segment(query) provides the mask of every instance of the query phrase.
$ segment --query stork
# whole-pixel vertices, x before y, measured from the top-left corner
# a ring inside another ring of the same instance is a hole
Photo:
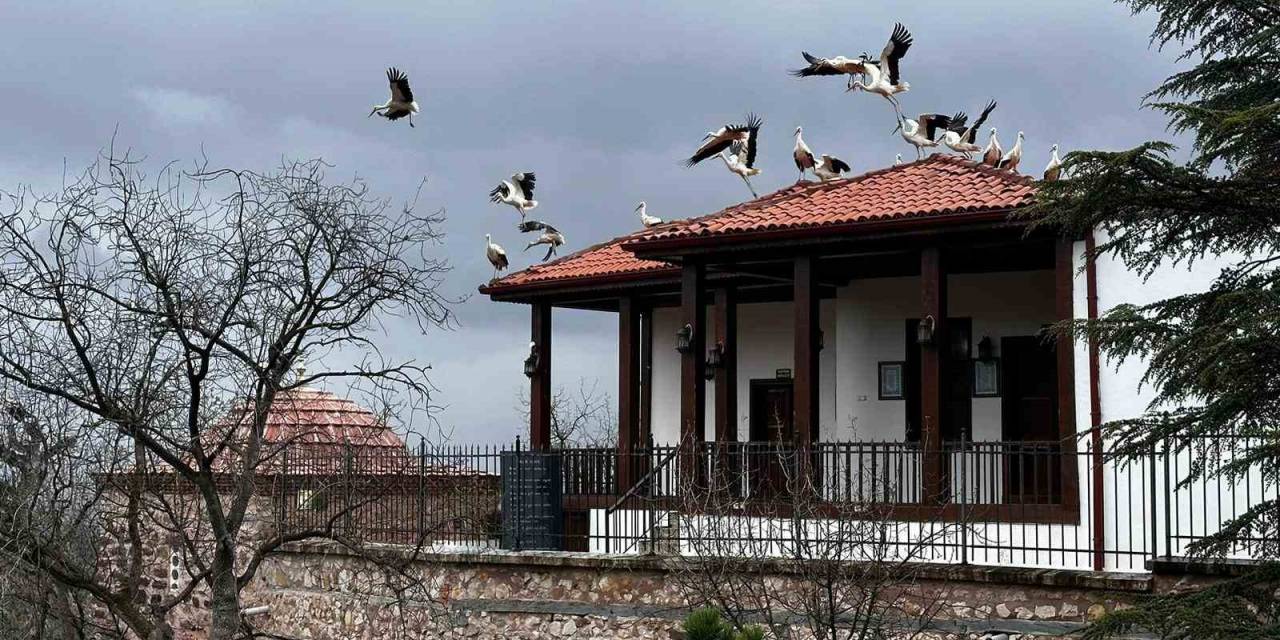
[[[1044,181],[1057,181],[1061,175],[1062,162],[1058,155],[1058,145],[1054,143],[1051,147],[1051,158],[1044,171],[1043,178]]]
[[[740,176],[749,189],[755,199],[759,197],[748,178],[760,174],[761,170],[752,166],[754,161],[755,151],[754,147],[741,142],[734,142],[727,154],[723,151],[719,154],[729,171]]]
[[[898,166],[902,164],[903,164],[903,159],[901,153],[896,153],[895,158],[894,166]]]
[[[988,143],[982,152],[982,163],[995,168],[998,164],[1003,154],[1003,150],[997,138],[997,129],[993,126],[990,130]]]
[[[814,155],[802,138],[802,127],[797,126],[795,130],[795,145],[793,149],[793,158],[800,173],[797,182],[803,180],[805,171],[814,169],[815,165],[815,159]]]
[[[860,76],[866,73],[864,57],[850,58],[843,56],[838,56],[831,58],[822,58],[814,56],[807,52],[801,52],[804,59],[810,64],[805,68],[794,70],[789,73],[796,77],[804,77],[834,75],[848,75],[847,87],[852,87],[856,76]]]
[[[520,224],[518,228],[523,232],[541,231],[539,237],[526,245],[524,251],[538,245],[548,245],[548,251],[542,260],[546,261],[556,254],[556,249],[565,243],[565,237],[555,228],[548,223],[537,221],[527,221]]]
[[[901,23],[897,23],[878,60],[866,60],[867,55],[863,54],[864,79],[850,84],[846,91],[862,90],[880,95],[889,101],[900,115],[901,109],[895,94],[905,92],[910,89],[909,83],[900,80],[900,61],[912,44],[913,40],[911,34]]]
[[[522,221],[528,211],[538,207],[538,202],[532,198],[536,178],[534,172],[522,172],[514,174],[508,179],[502,181],[489,193],[491,202],[496,203],[503,203],[515,207],[520,214]]]
[[[827,154],[822,154],[818,162],[813,169],[814,174],[823,181],[838,179],[843,172],[851,171],[851,167],[846,163],[839,159]]]
[[[386,73],[390,88],[390,98],[386,103],[374,106],[368,117],[377,114],[393,121],[403,117],[408,116],[410,126],[414,127],[411,115],[419,113],[419,107],[412,94],[406,74],[394,67],[390,67]]]
[[[915,121],[909,120],[903,115],[899,114],[899,123],[896,131],[900,128],[902,138],[917,148],[917,161],[923,157],[923,148],[938,146],[939,142],[933,138],[939,130],[944,130],[951,124],[951,118],[943,114],[920,114]]]
[[[716,156],[736,142],[743,142],[748,146],[750,158],[747,165],[753,164],[755,155],[756,141],[762,120],[754,114],[748,113],[745,124],[733,125],[726,124],[716,131],[709,132],[703,137],[704,142],[686,162],[686,166],[691,167],[706,159]]]
[[[488,260],[494,268],[494,272],[492,280],[496,280],[500,272],[508,268],[509,262],[505,250],[499,245],[492,242],[490,234],[485,234],[486,246],[486,256]]]
[[[967,158],[971,158],[973,153],[977,152],[981,149],[976,144],[976,136],[978,131],[987,119],[992,110],[996,107],[997,103],[993,100],[985,107],[977,121],[966,127],[967,118],[963,112],[953,119],[951,124],[943,135],[942,142],[950,149],[962,154]]]
[[[647,228],[663,224],[663,220],[657,217],[648,215],[646,211],[646,203],[642,200],[638,205],[635,210],[638,214],[643,226]]]
[[[1022,147],[1024,139],[1024,133],[1019,130],[1014,146],[1007,151],[1001,158],[997,167],[1003,169],[1007,169],[1016,172],[1022,157]]]

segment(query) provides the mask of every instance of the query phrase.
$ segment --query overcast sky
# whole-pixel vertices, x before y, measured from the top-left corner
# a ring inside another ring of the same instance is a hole
[[[442,423],[464,442],[508,441],[521,429],[514,399],[525,381],[520,369],[529,333],[528,307],[488,302],[474,291],[491,273],[483,254],[483,234],[492,232],[520,269],[542,255],[522,252],[514,208],[488,203],[487,191],[517,169],[538,172],[538,218],[557,223],[572,250],[629,231],[639,224],[631,209],[645,199],[651,214],[670,219],[705,214],[742,200],[747,189],[716,162],[686,170],[680,164],[707,131],[753,110],[764,117],[757,188],[762,194],[793,183],[792,130],[800,124],[814,152],[838,155],[860,172],[890,165],[896,152],[912,159],[915,151],[892,133],[892,110],[877,96],[843,93],[843,79],[789,77],[803,49],[821,55],[878,53],[896,20],[905,23],[916,38],[902,68],[913,89],[901,98],[907,112],[978,112],[990,97],[1000,102],[991,119],[1007,149],[1019,129],[1027,133],[1024,171],[1038,175],[1055,141],[1064,149],[1121,148],[1165,135],[1160,115],[1139,109],[1141,96],[1174,69],[1172,55],[1148,49],[1151,19],[1102,0],[1006,1],[645,3],[565,2],[556,3],[426,2],[337,3],[312,0],[268,3],[223,1],[173,3],[35,2],[6,4],[0,30],[0,186],[57,184],[64,167],[82,168],[111,137],[156,161],[191,160],[203,150],[214,165],[267,170],[282,157],[322,158],[335,165],[333,177],[363,176],[376,193],[403,200],[425,175],[424,206],[447,210],[448,293],[462,299],[457,330],[423,335],[394,323],[380,341],[385,351],[431,364]],[[613,395],[616,376],[616,321],[612,314],[556,311],[553,377],[571,388],[582,378]],[[423,113],[416,126],[365,117],[372,105],[386,99],[385,67],[393,65],[407,72]]]

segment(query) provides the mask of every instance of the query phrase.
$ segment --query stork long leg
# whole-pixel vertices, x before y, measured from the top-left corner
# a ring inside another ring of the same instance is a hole
[[[412,129],[415,126],[413,122],[412,116],[412,112],[408,115],[409,125]]]
[[[549,248],[547,253],[544,255],[543,262],[544,262],[551,258],[556,252],[556,248],[553,243]]]
[[[743,175],[740,175],[744,182],[748,187],[754,198],[760,198],[756,192],[747,177]]]

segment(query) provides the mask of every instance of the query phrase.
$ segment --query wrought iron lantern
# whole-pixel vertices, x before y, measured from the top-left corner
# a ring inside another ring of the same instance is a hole
[[[676,350],[682,354],[688,354],[692,352],[693,330],[691,325],[686,323],[683,327],[678,330],[676,334]]]
[[[918,345],[933,345],[935,338],[936,321],[932,315],[928,315],[918,323],[916,340]]]
[[[524,361],[524,374],[530,378],[534,377],[538,372],[540,360],[536,345],[530,345],[530,353]]]
[[[989,336],[985,336],[978,342],[978,358],[983,361],[988,361],[994,359],[994,345],[992,340]]]
[[[725,348],[723,342],[718,341],[715,345],[708,349],[705,363],[704,378],[711,381],[716,375],[716,370],[722,368],[724,365],[723,357]]]

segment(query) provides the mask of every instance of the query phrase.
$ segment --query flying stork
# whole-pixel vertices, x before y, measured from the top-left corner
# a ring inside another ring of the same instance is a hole
[[[995,167],[999,164],[1000,159],[1003,154],[1003,149],[997,138],[997,129],[993,126],[990,130],[988,143],[982,152],[982,163],[988,166]]]
[[[646,211],[646,203],[642,200],[638,205],[635,210],[638,214],[643,226],[649,228],[658,225],[663,224],[663,220],[657,217],[648,215]]]
[[[911,34],[901,23],[897,23],[878,60],[868,60],[866,54],[863,55],[864,79],[850,84],[846,91],[862,90],[880,95],[888,100],[900,114],[900,105],[895,95],[910,90],[910,84],[900,79],[900,61],[912,44],[913,40]]]
[[[539,237],[526,245],[524,251],[538,245],[548,245],[548,251],[542,261],[546,261],[556,254],[556,249],[565,243],[565,237],[555,228],[547,223],[539,221],[524,221],[518,227],[521,232],[541,231]]]
[[[933,139],[939,130],[944,130],[951,124],[951,118],[945,115],[933,113],[935,114],[920,114],[915,121],[909,120],[903,115],[899,114],[899,123],[896,131],[900,128],[902,138],[917,148],[917,161],[923,157],[923,148],[930,147],[937,147],[940,141]]]
[[[414,127],[412,115],[419,113],[419,107],[413,96],[406,74],[394,67],[390,67],[386,73],[390,88],[390,99],[382,105],[375,105],[369,115],[370,118],[375,113],[393,121],[403,117],[408,116],[410,126]]]
[[[709,132],[703,137],[704,142],[686,162],[686,166],[691,167],[706,159],[716,156],[736,142],[743,142],[747,144],[750,156],[749,165],[754,162],[757,138],[762,121],[756,114],[748,113],[745,124],[733,125],[726,124],[716,131]]]
[[[976,134],[997,104],[993,99],[983,110],[976,122],[966,127],[967,116],[962,112],[952,119],[952,123],[943,134],[942,142],[950,149],[962,154],[967,158],[971,158],[973,153],[980,151],[980,147],[976,143]]]
[[[490,234],[485,234],[486,246],[486,256],[488,260],[494,268],[494,272],[492,280],[496,280],[500,272],[508,268],[509,262],[505,250],[499,245],[492,242]]]
[[[749,177],[760,174],[761,170],[753,167],[755,152],[754,144],[750,144],[737,141],[732,144],[728,153],[723,151],[719,154],[729,171],[740,176],[749,189],[755,199],[760,197],[750,182]]]
[[[1016,172],[1022,157],[1022,147],[1024,139],[1024,133],[1019,130],[1014,146],[1007,151],[1001,158],[997,167],[1010,170]]]
[[[520,214],[522,221],[527,212],[537,207],[539,203],[532,198],[536,178],[534,172],[522,172],[514,174],[508,179],[502,181],[489,193],[491,202],[496,203],[504,203],[515,207]]]
[[[1051,147],[1051,158],[1044,171],[1043,177],[1044,181],[1057,181],[1061,175],[1062,162],[1058,154],[1058,145],[1054,143]]]
[[[814,174],[823,181],[833,180],[839,178],[843,172],[847,172],[852,169],[848,164],[837,158],[833,157],[828,154],[822,154],[819,160],[813,169]]]
[[[797,126],[795,130],[795,145],[793,149],[793,158],[800,173],[797,182],[803,180],[805,171],[814,169],[816,163],[814,155],[802,138],[802,127]]]
[[[850,58],[843,56],[838,56],[831,58],[823,58],[814,56],[807,52],[801,52],[804,59],[810,64],[805,68],[793,70],[789,73],[798,78],[815,76],[838,75],[848,75],[847,87],[852,88],[856,76],[860,76],[866,73],[864,57]]]

